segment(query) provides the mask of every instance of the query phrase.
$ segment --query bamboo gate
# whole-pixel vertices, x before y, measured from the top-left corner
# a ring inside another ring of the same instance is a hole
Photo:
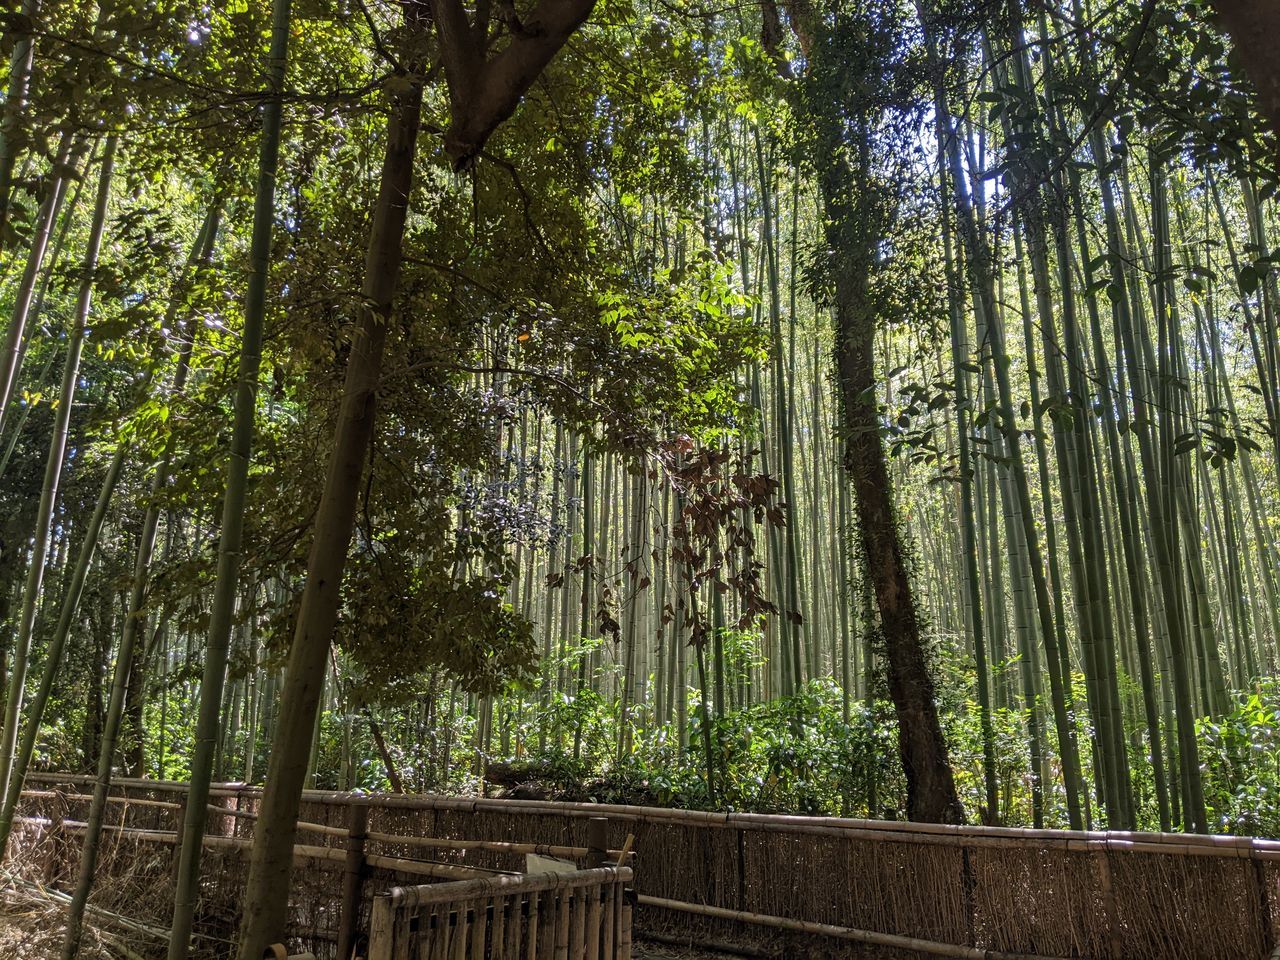
[[[311,792],[304,795],[292,910],[292,937],[319,958],[350,958],[351,928],[368,931],[376,893],[429,880],[477,880],[513,866],[510,858],[532,852],[574,858],[605,846],[615,851],[634,835],[633,901],[638,935],[747,946],[784,958],[953,957],[993,960],[1080,958],[1097,960],[1272,960],[1280,956],[1280,840],[1173,834],[1056,831],[694,811],[592,804]],[[148,881],[164,901],[186,786],[178,783],[119,779],[108,841],[115,844],[97,888],[125,898],[135,914],[146,905]],[[201,915],[233,924],[260,788],[223,783],[213,790]],[[56,882],[74,870],[76,842],[72,811],[89,778],[34,774],[14,855],[22,859],[23,844],[51,851],[39,859],[47,881]],[[402,892],[400,901],[419,910],[437,894]],[[145,922],[166,923],[168,914],[157,909]],[[217,924],[206,919],[205,929],[216,940]],[[607,834],[598,836],[600,817],[607,818]]]

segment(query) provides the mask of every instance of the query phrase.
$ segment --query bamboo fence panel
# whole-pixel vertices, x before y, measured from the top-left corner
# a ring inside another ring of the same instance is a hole
[[[571,872],[512,876],[395,889],[374,898],[370,929],[369,960],[562,960],[630,960],[630,907],[623,901],[622,890],[633,878],[629,867],[604,867]]]

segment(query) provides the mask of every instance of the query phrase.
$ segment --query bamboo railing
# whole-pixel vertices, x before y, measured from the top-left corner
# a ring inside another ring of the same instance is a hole
[[[633,872],[627,867],[603,867],[563,873],[530,874],[394,889],[373,899],[368,960],[561,960],[631,960],[631,909],[624,892]]]

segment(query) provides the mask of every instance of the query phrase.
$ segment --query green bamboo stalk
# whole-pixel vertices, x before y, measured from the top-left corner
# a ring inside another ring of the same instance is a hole
[[[219,541],[217,576],[212,604],[191,767],[191,776],[175,889],[174,908],[168,952],[168,960],[187,960],[194,912],[222,694],[239,576],[249,469],[252,450],[275,211],[275,193],[283,116],[282,94],[287,66],[292,0],[273,0],[270,50],[265,74],[271,95],[263,104],[259,161],[250,252],[250,272],[246,296],[234,408],[235,412],[228,460]]]

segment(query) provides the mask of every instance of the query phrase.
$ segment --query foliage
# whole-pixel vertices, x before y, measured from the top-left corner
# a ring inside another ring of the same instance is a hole
[[[1229,713],[1219,718],[1201,720],[1198,724],[1202,763],[1204,767],[1206,799],[1216,829],[1222,832],[1280,837],[1280,679],[1266,678],[1257,683],[1252,690],[1238,694]]]

